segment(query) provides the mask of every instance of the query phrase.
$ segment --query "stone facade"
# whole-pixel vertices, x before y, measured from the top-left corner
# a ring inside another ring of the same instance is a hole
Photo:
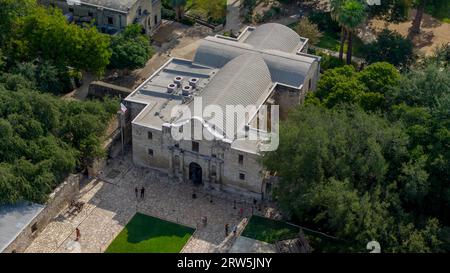
[[[108,5],[108,1],[103,1],[105,2],[104,6],[97,5],[92,3],[101,2],[101,1],[78,1],[81,3],[77,5],[68,5],[66,0],[39,0],[40,3],[44,5],[60,8],[64,14],[72,14],[74,21],[78,23],[88,23],[93,21],[102,32],[111,34],[121,30],[134,23],[142,25],[145,33],[150,35],[154,33],[161,24],[161,0],[137,0],[131,8],[127,10],[123,10],[115,9],[113,5]]]
[[[239,193],[244,193],[250,197],[262,199],[262,168],[258,161],[258,155],[234,149],[232,149],[230,144],[215,140],[211,141],[204,140],[198,141],[191,141],[185,140],[177,141],[173,140],[169,127],[165,127],[162,131],[134,124],[133,123],[132,128],[133,150],[133,162],[138,165],[144,167],[151,167],[169,173],[169,176],[186,182],[195,180],[192,176],[197,169],[201,172],[201,182],[204,186],[213,190],[229,191]],[[198,150],[194,146],[193,142],[198,143]]]
[[[49,199],[45,207],[16,238],[3,252],[4,253],[18,252],[19,253],[24,251],[55,216],[57,216],[62,209],[75,199],[79,192],[80,175],[70,175],[49,197]]]

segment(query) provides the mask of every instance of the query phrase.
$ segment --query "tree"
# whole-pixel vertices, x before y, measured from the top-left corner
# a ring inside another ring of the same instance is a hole
[[[18,18],[26,16],[34,12],[37,7],[36,1],[32,0],[0,0],[0,47],[4,46],[8,39],[8,35],[16,31],[15,26],[17,22]]]
[[[397,67],[402,68],[406,67],[412,63],[415,58],[415,56],[412,42],[409,40],[404,38],[397,32],[385,29],[378,34],[377,40],[365,46],[364,52],[366,61],[369,63],[380,62],[384,61],[392,64]]]
[[[307,17],[303,17],[299,22],[297,27],[296,28],[296,32],[302,37],[308,38],[311,45],[313,45],[317,44],[322,36],[322,34],[319,30],[317,25],[313,23],[311,23]]]
[[[388,98],[392,98],[392,88],[397,87],[400,82],[400,74],[390,63],[375,63],[368,66],[360,72],[356,72],[353,66],[346,66],[328,70],[323,74],[318,84],[315,95],[327,108],[332,108],[343,103],[359,105],[367,111],[376,111],[386,109],[388,102]]]
[[[384,95],[389,95],[390,90],[394,87],[398,86],[401,79],[401,76],[399,72],[392,64],[385,62],[378,62],[367,66],[364,70],[360,71],[356,76],[358,80],[362,83],[364,83],[370,92],[376,92],[380,93]]]
[[[78,70],[83,70],[92,72],[101,75],[109,62],[111,54],[109,47],[110,40],[109,36],[99,33],[94,26],[86,26],[82,28],[74,24],[69,24],[63,15],[60,10],[39,7],[34,9],[32,13],[26,15],[15,21],[14,26],[17,30],[10,34],[10,41],[7,50],[8,55],[18,61],[31,61],[37,59],[49,61],[54,65],[58,67],[65,67],[70,66]]]
[[[270,152],[263,154],[263,163],[268,169],[277,173],[280,179],[276,192],[276,197],[283,208],[294,214],[302,224],[337,237],[345,243],[333,249],[326,245],[321,247],[320,251],[364,252],[367,242],[375,240],[381,243],[384,252],[432,252],[441,251],[441,224],[439,220],[428,215],[421,215],[415,210],[411,211],[410,205],[417,206],[423,202],[428,202],[427,197],[433,188],[427,175],[425,158],[421,156],[414,159],[408,151],[409,139],[401,124],[392,122],[373,114],[368,114],[356,107],[341,107],[331,110],[318,106],[307,105],[292,112],[288,120],[282,123],[280,129],[280,145],[277,151]]]
[[[116,113],[118,106],[118,101],[108,99],[103,102],[95,101],[65,101],[51,95],[37,92],[25,86],[21,86],[14,91],[7,89],[9,85],[0,83],[0,204],[11,203],[24,200],[43,203],[51,191],[70,173],[76,169],[84,169],[93,158],[105,155],[101,144],[105,130],[109,121]],[[27,63],[20,68],[25,76],[30,71],[33,78],[35,72],[33,64]],[[6,74],[0,72],[0,78],[10,78],[18,74]],[[24,76],[19,75],[25,83],[30,81]]]
[[[111,48],[112,54],[110,62],[110,67],[118,69],[127,69],[132,70],[143,67],[151,57],[153,54],[153,49],[150,44],[149,38],[141,33],[141,27],[138,25],[130,25],[120,34],[112,39]]]
[[[359,0],[345,0],[342,6],[338,15],[337,14],[337,19],[346,31],[347,35],[348,44],[347,49],[347,64],[351,64],[352,54],[353,36],[356,29],[358,27],[364,22],[367,16],[365,9],[365,5]]]
[[[171,7],[172,6],[175,10],[176,14],[176,18],[179,22],[183,16],[184,8],[186,4],[187,1],[185,0],[170,0]]]
[[[412,39],[414,36],[420,32],[420,29],[422,21],[424,11],[428,0],[415,0],[416,10],[416,15],[413,20],[412,23],[409,33],[408,38]]]

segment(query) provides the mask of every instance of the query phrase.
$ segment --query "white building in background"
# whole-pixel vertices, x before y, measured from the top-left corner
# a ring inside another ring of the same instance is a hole
[[[87,23],[94,22],[101,32],[112,34],[116,33],[131,24],[141,24],[146,34],[153,34],[161,24],[161,0],[37,0],[41,4],[56,7],[61,9],[68,19],[77,23]]]
[[[289,109],[302,103],[306,93],[315,89],[319,74],[319,57],[305,53],[309,42],[289,28],[278,24],[266,24],[255,28],[249,27],[236,39],[222,36],[207,37],[201,43],[193,60],[173,58],[165,64],[124,100],[129,110],[126,117],[132,142],[133,161],[138,166],[155,168],[166,172],[172,177],[188,183],[196,183],[215,190],[235,192],[260,199],[269,198],[273,187],[272,180],[268,178],[259,160],[264,142],[270,142],[272,130],[270,123],[260,124],[256,118],[264,105],[269,111],[274,105],[278,105],[281,119],[285,118]],[[202,111],[209,105],[215,105],[222,109],[229,105],[257,106],[247,114],[248,120],[241,122],[233,118],[233,126],[239,132],[244,132],[244,138],[224,133],[223,123],[225,119],[214,117],[206,118],[193,115],[187,119],[173,116],[173,108],[183,106],[193,110],[196,99],[201,99],[203,103]],[[177,140],[173,134],[173,130],[177,130],[181,133],[187,129],[217,136],[214,140],[202,139],[189,139]],[[251,136],[258,133],[264,137],[254,140]]]

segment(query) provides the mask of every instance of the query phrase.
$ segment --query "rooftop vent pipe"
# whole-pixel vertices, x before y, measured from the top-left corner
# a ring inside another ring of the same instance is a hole
[[[193,87],[194,89],[196,88],[199,81],[199,78],[191,78],[189,81],[189,85]]]
[[[177,84],[178,87],[180,87],[182,83],[183,79],[183,77],[179,76],[178,76],[174,78],[174,83]]]
[[[186,96],[190,95],[190,94],[192,91],[193,90],[191,86],[187,85],[183,87],[182,90],[183,95]]]
[[[167,87],[167,91],[168,93],[172,93],[176,90],[177,86],[175,83],[170,83]]]

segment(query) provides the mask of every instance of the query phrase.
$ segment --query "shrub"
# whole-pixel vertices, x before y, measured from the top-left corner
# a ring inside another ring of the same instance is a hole
[[[319,30],[317,25],[311,22],[308,18],[305,17],[301,19],[300,20],[296,28],[296,32],[301,36],[309,39],[309,43],[313,45],[317,44],[322,36],[322,34]]]
[[[337,23],[332,19],[330,13],[321,11],[314,11],[310,13],[308,17],[310,21],[318,26],[319,30],[324,32],[335,33],[337,37],[339,32],[340,33],[341,29]]]
[[[187,17],[183,17],[180,21],[181,23],[189,26],[193,26],[195,24],[195,20],[192,19]]]
[[[378,36],[377,40],[365,46],[363,51],[365,56],[366,61],[369,63],[381,62],[385,61],[390,63],[397,67],[403,67],[407,66],[412,63],[415,58],[415,55],[413,49],[413,45],[410,40],[403,37],[397,32],[384,29]]]
[[[175,20],[176,16],[175,11],[171,9],[168,9],[164,7],[162,7],[161,11],[161,15],[163,19],[171,20]]]

